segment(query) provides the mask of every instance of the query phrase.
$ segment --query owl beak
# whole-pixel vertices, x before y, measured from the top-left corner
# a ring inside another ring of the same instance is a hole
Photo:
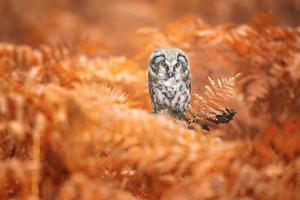
[[[170,78],[175,74],[172,72],[168,72],[169,79]]]

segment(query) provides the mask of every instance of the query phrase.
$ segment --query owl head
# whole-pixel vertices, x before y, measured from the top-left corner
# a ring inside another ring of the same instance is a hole
[[[160,78],[167,79],[175,77],[179,78],[180,77],[188,76],[189,74],[189,67],[187,55],[180,49],[176,48],[162,48],[158,49],[155,49],[150,58],[149,69],[150,70],[154,73]]]

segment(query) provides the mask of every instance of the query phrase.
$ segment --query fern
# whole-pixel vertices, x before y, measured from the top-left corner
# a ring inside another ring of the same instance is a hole
[[[167,25],[161,30],[156,27],[139,30],[140,46],[136,37],[131,40],[137,51],[135,57],[133,49],[121,42],[127,36],[126,32],[120,32],[121,37],[103,31],[103,41],[113,44],[111,53],[102,55],[94,49],[100,47],[95,42],[101,39],[101,32],[106,29],[104,21],[100,31],[91,23],[85,25],[87,18],[64,9],[46,16],[47,20],[38,19],[38,24],[31,12],[23,12],[25,4],[14,1],[2,1],[7,8],[3,14],[4,27],[1,33],[11,37],[2,37],[3,41],[13,41],[32,45],[0,44],[0,199],[129,199],[151,200],[156,199],[170,200],[177,199],[298,199],[300,184],[300,124],[299,117],[300,75],[299,71],[300,51],[300,30],[295,27],[278,27],[268,23],[268,19],[256,20],[256,25],[239,25],[225,24],[218,26],[204,25],[198,17],[185,17]],[[204,91],[202,95],[193,94],[192,103],[184,118],[192,131],[166,117],[150,114],[151,104],[146,85],[146,60],[153,49],[159,46],[181,47],[189,54],[194,81],[193,90],[198,92],[203,87]],[[209,74],[234,74],[241,71],[243,78],[239,83],[241,92],[235,100],[239,116],[227,129],[220,129],[209,135],[202,135],[198,127],[208,130],[230,121],[234,115],[229,99],[234,97],[234,88],[238,76],[216,80],[209,78],[207,86],[203,86]],[[80,39],[81,29],[91,33],[93,43]],[[38,1],[44,2],[28,6],[46,13],[49,6],[39,7],[48,1]],[[66,38],[58,39],[58,32],[66,33]],[[121,53],[128,56],[114,56],[112,52]],[[41,44],[55,44],[59,44],[55,47]],[[12,14],[5,18],[6,11]],[[82,23],[83,28],[75,28]]]
[[[205,91],[203,96],[199,96],[197,93],[193,95],[194,99],[192,101],[191,105],[184,115],[184,118],[189,128],[194,128],[199,124],[203,129],[208,130],[212,127],[214,127],[221,123],[228,123],[232,119],[235,114],[235,111],[231,109],[228,109],[228,97],[232,97],[234,94],[234,88],[236,80],[240,75],[240,72],[236,76],[228,78],[219,78],[216,82],[209,77],[208,76],[209,85],[205,85]]]

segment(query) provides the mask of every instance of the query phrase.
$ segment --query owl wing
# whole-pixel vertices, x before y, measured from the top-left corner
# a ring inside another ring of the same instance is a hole
[[[148,85],[149,93],[151,98],[151,102],[153,107],[153,111],[156,112],[157,112],[156,105],[155,107],[154,94],[153,87],[151,83],[149,82],[151,81],[148,81]]]
[[[189,74],[189,77],[186,82],[186,86],[188,91],[188,97],[189,101],[188,99],[188,105],[187,110],[191,102],[191,97],[192,99],[191,94],[191,78]]]
[[[191,78],[189,73],[188,76],[186,83],[186,86],[191,96]]]
[[[190,79],[186,82],[186,86],[189,91],[190,95],[191,93],[191,80]]]

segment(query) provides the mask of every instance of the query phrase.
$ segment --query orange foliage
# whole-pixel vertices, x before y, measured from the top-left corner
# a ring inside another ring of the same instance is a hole
[[[0,2],[0,6],[6,7],[11,4],[11,10],[6,11],[7,19],[11,18],[11,23],[0,26],[0,109],[0,199],[125,199],[162,200],[219,199],[298,199],[300,195],[300,100],[300,28],[275,26],[270,14],[261,15],[248,24],[234,24],[210,25],[198,17],[188,15],[163,25],[141,27],[138,19],[144,16],[142,12],[132,14],[133,39],[128,39],[129,32],[108,34],[112,25],[102,21],[94,22],[96,16],[100,15],[92,2],[86,4],[80,14],[75,14],[82,1],[56,1],[56,7],[47,1],[38,3],[33,0],[36,10],[44,9],[49,18],[39,11],[14,16],[27,5],[13,1]],[[146,82],[146,71],[149,54],[153,49],[160,46],[178,47],[185,50],[190,58],[193,96],[191,106],[185,114],[185,122],[162,115],[151,113],[151,105]],[[165,0],[157,4],[159,17],[174,15],[164,6],[171,3]],[[237,114],[229,124],[216,126],[223,115],[231,116],[232,108]],[[141,1],[138,7],[150,15],[149,7],[154,7],[147,1]],[[187,6],[177,1],[173,5],[180,5],[187,9],[193,9],[199,2],[191,0]],[[125,12],[122,3],[118,1],[113,8],[120,13]],[[223,7],[229,10],[239,5],[235,0]],[[112,22],[119,17],[107,11],[106,15]],[[102,8],[110,8],[111,3],[105,1]],[[134,44],[123,48],[127,39]],[[215,21],[203,12],[204,19]],[[292,19],[290,15],[283,15],[287,19]],[[150,16],[149,21],[154,20],[156,16]],[[233,76],[241,72],[241,77]],[[121,42],[119,47],[113,43]],[[210,132],[201,130],[211,128]],[[123,50],[122,56],[116,55]],[[28,43],[23,46],[16,43]]]

